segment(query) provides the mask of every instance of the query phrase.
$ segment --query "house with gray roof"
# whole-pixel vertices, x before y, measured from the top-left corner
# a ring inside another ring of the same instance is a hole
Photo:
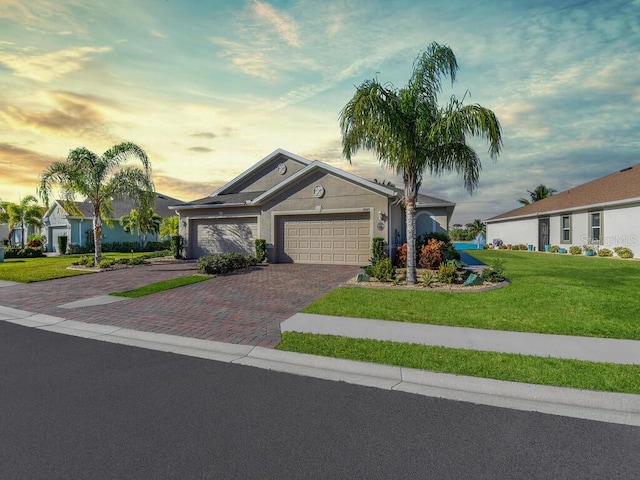
[[[545,245],[557,245],[563,247],[593,245],[612,249],[616,247],[626,247],[631,249],[636,257],[640,257],[640,163],[562,192],[552,196],[493,217],[487,220],[487,240],[501,239],[505,244],[534,244],[538,250],[544,251]]]
[[[180,234],[184,240],[184,255],[188,258],[197,258],[207,254],[233,251],[248,254],[255,253],[255,239],[266,239],[269,262],[274,263],[314,263],[366,265],[371,257],[371,244],[374,237],[383,237],[392,256],[397,247],[406,241],[405,213],[401,204],[402,190],[370,181],[322,162],[310,160],[279,148],[206,197],[173,207],[180,217]],[[418,195],[416,226],[417,234],[447,231],[456,204],[425,195]]]
[[[62,200],[55,200],[49,207],[43,219],[44,223],[42,234],[47,237],[47,251],[57,251],[58,245],[58,237],[65,235],[68,239],[68,243],[83,247],[93,243],[93,206],[88,200],[81,202],[73,202],[75,209],[70,207],[69,203]],[[121,216],[129,215],[132,209],[137,209],[138,205],[131,199],[125,199],[119,200],[115,199],[112,201],[113,215],[110,221],[114,224],[110,226],[103,222],[102,237],[103,242],[110,243],[138,242],[140,237],[134,232],[126,232],[120,223]],[[182,203],[182,201],[157,192],[153,211],[163,218],[168,218],[176,213],[168,207]],[[147,241],[159,241],[158,234],[148,234]]]

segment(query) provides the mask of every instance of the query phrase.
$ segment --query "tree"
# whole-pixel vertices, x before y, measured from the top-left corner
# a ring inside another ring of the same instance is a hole
[[[557,192],[555,189],[549,188],[542,184],[540,184],[532,191],[527,190],[530,196],[530,200],[523,197],[523,198],[518,199],[518,202],[524,205],[528,205],[530,204],[551,196]]]
[[[65,162],[54,162],[42,175],[38,192],[47,205],[54,186],[59,186],[65,200],[73,200],[76,195],[85,196],[92,205],[93,215],[93,227],[95,246],[95,266],[99,264],[102,258],[102,221],[111,226],[111,219],[113,215],[112,200],[127,197],[135,199],[142,208],[147,208],[155,197],[155,190],[151,177],[151,167],[147,155],[141,147],[129,142],[125,142],[112,147],[100,156],[83,147],[71,150]],[[123,165],[131,158],[141,161],[142,167]],[[69,201],[68,205],[75,205]]]
[[[405,209],[407,234],[407,284],[416,284],[415,245],[415,208],[418,192],[425,173],[436,175],[454,171],[462,177],[465,186],[470,194],[477,185],[481,168],[481,161],[474,149],[467,145],[466,139],[467,135],[487,138],[491,158],[495,160],[499,154],[502,145],[500,123],[492,111],[479,105],[465,105],[453,95],[444,107],[438,105],[438,95],[441,91],[441,76],[448,76],[453,84],[458,67],[454,52],[447,46],[442,46],[434,42],[416,58],[409,83],[400,90],[389,84],[382,85],[377,78],[367,80],[358,87],[354,96],[340,112],[343,153],[349,162],[360,148],[374,151],[380,163],[403,178],[404,186],[403,205]]]
[[[486,224],[479,219],[475,219],[473,222],[466,224],[466,228],[468,233],[471,238],[476,238],[480,235],[486,236]]]
[[[25,245],[26,230],[29,226],[34,227],[41,228],[43,224],[42,218],[44,214],[44,209],[38,205],[38,199],[32,195],[28,195],[21,200],[18,204],[8,202],[4,202],[2,209],[6,212],[5,216],[10,230],[10,236],[16,227],[20,227],[21,233],[21,245],[23,249]]]
[[[153,212],[152,208],[145,207],[138,209],[132,209],[128,215],[121,217],[120,222],[126,232],[134,232],[138,235],[140,246],[145,247],[147,240],[147,235],[150,233],[157,233],[160,229],[162,219],[157,213]]]
[[[164,238],[171,237],[179,235],[179,217],[176,215],[162,219],[160,226],[159,233],[160,238]]]

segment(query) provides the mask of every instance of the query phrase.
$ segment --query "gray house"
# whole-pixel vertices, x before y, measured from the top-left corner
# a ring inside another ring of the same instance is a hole
[[[72,214],[65,209],[66,202],[56,199],[50,206],[43,219],[44,225],[42,232],[47,238],[47,251],[58,251],[58,237],[65,235],[68,239],[68,243],[80,246],[85,246],[93,243],[93,214],[92,205],[89,201],[79,202],[73,202],[82,215]],[[131,210],[137,207],[134,201],[126,199],[124,200],[113,200],[112,205],[114,214],[112,220],[114,226],[110,227],[103,222],[102,241],[106,243],[123,242],[138,242],[140,237],[135,233],[126,232],[119,221],[122,216],[129,215]],[[174,210],[169,210],[169,206],[181,203],[181,201],[163,194],[157,193],[154,210],[160,217],[165,218],[175,214]],[[157,234],[148,234],[147,241],[160,241]]]
[[[207,254],[232,251],[244,253],[255,253],[254,240],[259,238],[267,240],[268,258],[271,263],[316,263],[364,265],[370,261],[372,237],[383,237],[392,256],[396,247],[406,241],[405,212],[398,202],[402,197],[402,190],[370,181],[319,161],[312,161],[286,151],[278,149],[220,188],[207,197],[173,207],[180,217],[180,235],[184,237],[185,257],[196,258]],[[417,235],[435,231],[446,232],[455,206],[454,203],[420,194],[418,199],[416,221]]]

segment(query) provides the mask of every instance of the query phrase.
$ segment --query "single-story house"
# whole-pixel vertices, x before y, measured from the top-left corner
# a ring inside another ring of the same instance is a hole
[[[487,220],[487,242],[499,238],[506,244],[533,244],[539,250],[544,250],[545,245],[572,246],[583,246],[588,244],[612,249],[616,247],[626,247],[631,249],[636,257],[640,256],[640,163],[533,203],[493,217]]]
[[[400,202],[403,190],[371,181],[319,161],[312,161],[284,150],[278,149],[208,196],[173,207],[180,217],[180,234],[183,238],[185,258],[196,258],[207,254],[233,251],[248,254],[255,253],[255,239],[266,239],[269,262],[275,263],[316,263],[366,265],[371,257],[372,237],[383,237],[392,256],[397,246],[406,241],[405,214]],[[455,206],[454,203],[420,194],[417,205],[416,228],[418,235],[435,231],[446,232]]]
[[[93,206],[88,200],[81,202],[73,202],[81,214],[67,212],[65,206],[66,202],[61,200],[55,200],[50,206],[43,219],[44,225],[41,233],[47,237],[47,251],[58,251],[58,237],[64,236],[68,237],[68,244],[83,246],[91,245],[93,241]],[[112,221],[113,226],[108,226],[103,219],[102,234],[102,242],[109,243],[137,242],[140,240],[136,232],[126,232],[120,222],[122,216],[129,215],[132,209],[138,208],[133,200],[129,199],[112,201],[113,215]],[[165,218],[175,215],[174,211],[169,209],[169,205],[176,205],[182,201],[157,192],[154,210],[160,217]],[[147,235],[147,241],[159,241],[158,234],[151,233]]]

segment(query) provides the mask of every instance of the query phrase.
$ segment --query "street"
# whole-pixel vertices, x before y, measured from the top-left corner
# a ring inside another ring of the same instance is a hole
[[[0,479],[244,479],[333,478],[534,479],[637,479],[640,468],[640,428],[470,404],[304,377],[57,334],[0,321]]]

